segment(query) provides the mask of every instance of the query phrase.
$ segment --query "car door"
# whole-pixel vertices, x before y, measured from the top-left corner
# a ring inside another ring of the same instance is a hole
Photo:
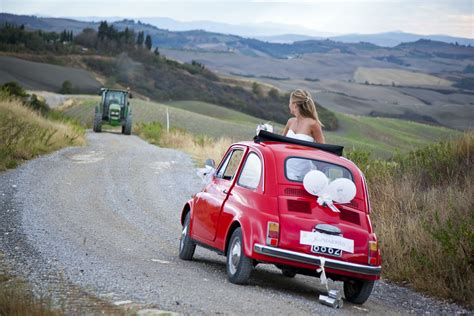
[[[235,177],[241,164],[246,148],[239,146],[233,146],[227,154],[209,185],[201,192],[196,195],[196,200],[194,208],[194,213],[192,233],[193,237],[204,242],[209,241],[214,241],[216,234],[220,213],[225,202],[235,181]]]

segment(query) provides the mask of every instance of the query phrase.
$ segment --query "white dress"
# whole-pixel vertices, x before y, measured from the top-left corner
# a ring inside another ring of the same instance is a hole
[[[302,181],[306,173],[314,169],[314,165],[309,159],[291,158],[286,162],[287,176],[290,180],[297,181]],[[308,135],[299,133],[295,133],[293,130],[289,129],[286,136],[292,138],[305,141],[314,142],[314,138]]]

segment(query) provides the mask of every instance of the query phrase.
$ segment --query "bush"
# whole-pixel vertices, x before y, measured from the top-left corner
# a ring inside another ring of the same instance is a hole
[[[411,287],[439,297],[452,299],[474,308],[474,204],[473,197],[474,187],[472,183],[474,176],[474,133],[470,132],[453,142],[442,142],[402,155],[398,155],[387,161],[372,159],[369,153],[357,151],[346,154],[348,158],[355,162],[364,173],[368,183],[372,207],[372,221],[380,241],[383,258],[383,275],[390,280],[409,283]]]
[[[59,89],[59,93],[64,94],[72,94],[73,92],[73,87],[71,82],[67,80],[65,80],[62,84],[62,86],[60,90]]]

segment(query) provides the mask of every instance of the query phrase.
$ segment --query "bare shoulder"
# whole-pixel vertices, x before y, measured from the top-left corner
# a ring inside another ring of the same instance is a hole
[[[321,127],[320,123],[317,121],[313,119],[310,119],[308,125],[309,123],[310,128],[313,129],[320,129]]]
[[[287,127],[289,128],[295,124],[293,123],[297,120],[296,119],[295,117],[292,117],[288,119],[286,126]]]

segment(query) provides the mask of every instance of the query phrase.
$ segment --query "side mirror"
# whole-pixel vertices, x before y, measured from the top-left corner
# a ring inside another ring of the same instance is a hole
[[[205,166],[209,166],[215,169],[215,161],[212,159],[207,159],[205,162]]]

